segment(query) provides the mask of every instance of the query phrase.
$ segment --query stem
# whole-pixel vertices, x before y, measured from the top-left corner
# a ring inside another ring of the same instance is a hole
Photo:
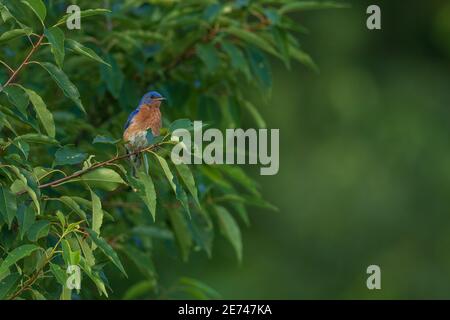
[[[1,64],[6,67],[9,71],[10,73],[14,73],[14,71],[8,64],[1,60],[0,59],[0,64]]]
[[[33,276],[26,281],[23,286],[12,295],[9,299],[9,300],[13,300],[17,297],[23,292],[27,290],[35,283],[38,278],[40,274],[51,259],[53,256],[58,246],[61,242],[65,236],[67,236],[70,232],[69,233],[63,232],[63,233],[56,244],[55,245],[49,255],[44,262],[41,268],[33,274]]]
[[[10,84],[21,70],[28,62],[31,57],[39,47],[41,44],[44,37],[44,34],[40,35],[42,36],[39,36],[37,43],[35,44],[29,53],[19,67],[14,71],[10,77],[3,86],[3,88],[4,88]]]
[[[42,189],[50,187],[55,187],[75,178],[77,178],[85,174],[101,167],[103,167],[120,160],[128,158],[132,156],[137,155],[144,152],[150,151],[165,143],[161,142],[145,148],[138,150],[134,152],[118,156],[95,164],[90,167],[78,171],[72,174],[62,178],[43,184],[38,186],[38,188]],[[15,195],[20,195],[25,193],[27,191],[20,191]]]

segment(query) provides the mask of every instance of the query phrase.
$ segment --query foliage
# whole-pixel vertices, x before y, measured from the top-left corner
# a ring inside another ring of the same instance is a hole
[[[94,1],[76,1],[82,10],[81,30],[68,30],[65,26],[67,1],[22,0],[18,1],[0,0],[0,80],[2,84],[0,91],[0,299],[62,299],[107,297],[111,289],[108,278],[118,272],[126,278],[129,268],[137,268],[141,274],[137,282],[131,284],[123,298],[154,297],[174,297],[184,294],[199,298],[216,298],[217,293],[196,280],[184,278],[170,292],[159,282],[152,258],[158,250],[175,251],[186,262],[193,250],[202,251],[211,256],[214,235],[221,234],[228,239],[240,262],[243,253],[239,224],[248,222],[247,207],[252,205],[272,207],[262,199],[255,183],[238,167],[200,165],[193,167],[172,165],[169,158],[171,128],[191,122],[182,119],[200,119],[222,129],[243,126],[251,119],[250,125],[265,126],[264,121],[246,91],[256,87],[267,98],[272,83],[269,56],[279,59],[289,68],[292,59],[315,67],[310,57],[302,51],[294,33],[305,30],[286,15],[292,11],[323,7],[323,3],[300,1],[220,1],[209,0],[169,1],[147,0],[106,1],[110,10],[95,7]],[[149,171],[142,167],[134,177],[129,167],[121,138],[126,117],[135,107],[141,95],[150,89],[156,89],[169,99],[163,109],[164,136],[144,151]],[[65,271],[69,265],[80,265],[83,277],[81,290],[69,290],[65,285],[68,275]]]

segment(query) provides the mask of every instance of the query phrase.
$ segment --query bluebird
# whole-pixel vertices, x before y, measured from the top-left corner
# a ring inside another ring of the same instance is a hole
[[[160,108],[161,102],[166,99],[159,93],[155,91],[150,91],[142,97],[137,108],[130,114],[125,125],[124,130],[123,138],[126,143],[126,147],[129,153],[139,150],[148,146],[147,135],[147,131],[150,129],[154,137],[160,135],[161,121],[161,113]],[[130,159],[135,166],[139,167],[139,159],[135,156],[131,156]]]

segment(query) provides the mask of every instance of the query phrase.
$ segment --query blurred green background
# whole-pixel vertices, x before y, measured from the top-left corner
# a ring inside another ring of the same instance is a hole
[[[242,265],[238,265],[227,242],[217,238],[214,245],[224,250],[215,250],[211,261],[199,253],[186,263],[167,257],[155,257],[155,263],[172,267],[160,270],[161,276],[168,283],[175,280],[171,276],[180,274],[201,279],[228,299],[329,299],[450,298],[450,92],[450,1],[368,1],[354,0],[351,9],[308,12],[298,15],[298,21],[307,26],[310,32],[301,38],[305,50],[311,53],[321,70],[319,75],[297,64],[289,73],[279,64],[274,70],[274,86],[272,102],[268,105],[260,104],[270,128],[280,128],[281,146],[279,175],[258,177],[266,198],[280,208],[279,212],[252,210],[252,227],[243,230],[244,258]],[[379,4],[382,10],[382,31],[369,31],[366,27],[366,9],[369,4]],[[366,287],[366,268],[372,264],[380,265],[382,273],[382,290],[369,291]]]

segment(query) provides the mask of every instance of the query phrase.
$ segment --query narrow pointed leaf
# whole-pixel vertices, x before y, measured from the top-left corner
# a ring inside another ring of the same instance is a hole
[[[117,254],[112,248],[104,239],[99,237],[97,233],[92,230],[88,229],[86,229],[90,236],[92,240],[102,251],[113,263],[126,277],[128,277],[119,258]]]
[[[46,105],[41,97],[34,91],[29,89],[25,89],[35,109],[37,115],[44,129],[51,138],[55,138],[55,126],[53,117],[52,113],[48,110]]]
[[[62,196],[62,197],[53,200],[58,200],[63,203],[69,208],[75,212],[76,213],[83,219],[86,220],[86,214],[74,200],[70,197],[66,196]]]
[[[215,210],[217,215],[218,220],[220,229],[223,235],[227,238],[234,248],[239,262],[243,261],[242,260],[242,242],[240,230],[238,225],[232,216],[228,211],[228,210],[223,207],[219,206],[215,206]]]
[[[175,167],[188,190],[194,199],[199,208],[200,204],[198,198],[198,194],[194,178],[191,171],[187,165],[183,163],[179,163],[181,164],[175,166]]]
[[[12,294],[14,289],[17,287],[18,282],[21,277],[18,273],[14,273],[9,275],[0,281],[0,300],[1,300],[5,299],[8,295]]]
[[[168,209],[167,212],[179,247],[183,261],[187,261],[189,256],[190,250],[192,246],[193,242],[191,233],[190,233],[188,225],[184,214],[180,210],[172,209]]]
[[[103,221],[103,214],[102,205],[100,199],[97,195],[96,193],[91,190],[92,208],[92,230],[98,234],[99,236],[100,234],[100,229],[102,225]],[[92,250],[95,250],[95,246],[93,243]]]
[[[28,231],[27,236],[30,241],[35,242],[41,238],[47,236],[50,230],[50,222],[45,220],[41,220],[36,222],[32,225]]]
[[[34,224],[35,220],[35,212],[32,206],[29,206],[21,205],[17,213],[17,217],[19,228],[19,235],[21,240],[22,240],[24,236],[33,224]]]
[[[70,99],[76,104],[79,109],[85,113],[85,110],[83,106],[80,98],[80,94],[77,88],[70,80],[64,72],[53,64],[47,62],[39,63],[50,75],[57,84],[61,89],[66,97]]]
[[[171,172],[166,160],[160,156],[156,154],[154,154],[158,160],[162,168],[171,187],[175,193],[176,195],[176,186],[173,180],[173,176],[172,172]]]
[[[3,187],[0,187],[0,212],[10,228],[13,220],[16,215],[17,209],[16,198],[14,194],[9,190]]]
[[[22,4],[23,3],[29,7],[36,15],[42,23],[43,23],[46,17],[47,12],[46,7],[42,0],[22,0]]]
[[[2,44],[11,40],[22,36],[29,35],[31,34],[31,29],[12,29],[14,30],[7,31],[1,34],[0,37],[0,44]]]
[[[28,245],[23,245],[11,251],[0,265],[0,274],[1,274],[8,270],[9,268],[20,260],[28,256],[33,252],[39,248],[38,246],[30,244],[26,244]]]
[[[139,193],[140,196],[149,210],[152,216],[154,222],[156,219],[156,193],[154,185],[150,175],[149,175],[142,171],[138,171],[138,179],[141,186],[141,189]]]
[[[61,69],[63,64],[65,53],[64,43],[65,41],[65,37],[64,33],[60,28],[56,27],[51,27],[53,28],[47,29],[45,30],[45,34],[51,46],[51,51],[54,56],[56,64],[57,64]]]
[[[87,17],[98,15],[103,15],[111,12],[110,10],[104,9],[89,9],[80,12],[80,17],[81,19]],[[68,15],[64,15],[55,25],[56,26],[64,25],[71,15],[72,14],[66,14]]]
[[[78,54],[85,56],[95,61],[106,65],[110,67],[112,66],[106,62],[93,50],[88,47],[87,47],[76,41],[71,39],[66,39],[66,44],[67,48]]]

